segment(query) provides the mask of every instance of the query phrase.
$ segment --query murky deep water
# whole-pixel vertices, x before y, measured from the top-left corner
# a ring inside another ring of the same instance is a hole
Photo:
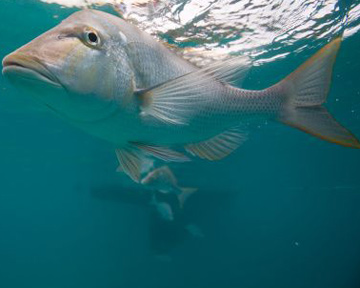
[[[206,162],[197,159],[192,163],[171,165],[183,186],[199,187],[199,191],[190,198],[178,220],[170,224],[159,221],[149,205],[145,191],[126,177],[116,172],[117,162],[111,145],[77,130],[53,115],[12,86],[0,75],[0,287],[66,288],[71,287],[181,288],[244,287],[308,288],[313,287],[336,288],[360,288],[360,152],[326,143],[278,123],[261,124],[247,142],[231,156],[219,162]],[[261,89],[279,81],[330,40],[343,33],[344,39],[335,67],[333,83],[327,106],[341,123],[360,137],[360,62],[359,58],[360,36],[360,5],[358,1],[219,1],[158,1],[146,4],[125,2],[119,9],[123,9],[124,16],[158,38],[182,47],[195,46],[227,53],[245,53],[258,60],[244,84],[246,88]],[[0,58],[52,27],[82,6],[84,1],[72,1],[2,0],[0,4]],[[198,226],[204,237],[194,237],[184,228],[190,224]],[[95,7],[105,11],[116,13],[110,5]]]

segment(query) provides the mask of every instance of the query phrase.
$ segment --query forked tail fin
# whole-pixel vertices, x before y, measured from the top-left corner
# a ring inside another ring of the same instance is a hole
[[[321,106],[326,100],[330,87],[334,62],[341,43],[341,37],[334,40],[325,46],[296,70],[279,83],[275,85],[285,93],[287,100],[279,120],[283,123],[301,130],[314,136],[324,140],[344,146],[355,148],[360,148],[360,143],[356,137],[349,131],[337,122],[330,114],[325,107]]]
[[[180,208],[183,208],[185,203],[189,196],[196,192],[199,189],[197,188],[180,188],[181,192],[181,193],[178,197]]]

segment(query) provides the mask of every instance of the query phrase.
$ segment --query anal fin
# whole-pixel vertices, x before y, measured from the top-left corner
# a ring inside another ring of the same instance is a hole
[[[211,160],[209,161],[219,160],[229,155],[241,145],[247,138],[246,134],[241,130],[237,127],[228,130],[210,139],[197,143],[185,145],[185,149],[192,154],[204,159]]]

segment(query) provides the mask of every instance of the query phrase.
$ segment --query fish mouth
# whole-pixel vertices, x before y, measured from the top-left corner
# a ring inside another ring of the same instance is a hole
[[[17,53],[12,53],[4,58],[2,63],[3,67],[2,71],[3,75],[8,76],[21,76],[22,78],[44,82],[50,84],[54,86],[61,86],[58,80],[41,62],[38,58],[29,55]]]

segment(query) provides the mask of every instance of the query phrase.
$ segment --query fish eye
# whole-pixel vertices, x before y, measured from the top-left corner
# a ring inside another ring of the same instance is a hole
[[[96,46],[100,44],[100,38],[95,31],[86,31],[85,38],[86,42],[90,45],[92,46]]]
[[[88,36],[88,40],[93,43],[97,43],[98,39],[97,35],[95,33],[91,32],[86,36]]]

